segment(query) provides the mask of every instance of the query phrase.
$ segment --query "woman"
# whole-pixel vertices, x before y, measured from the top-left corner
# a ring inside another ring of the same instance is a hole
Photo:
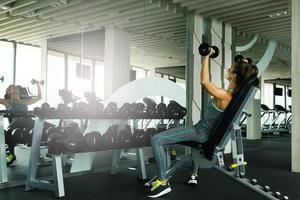
[[[37,84],[38,93],[37,97],[34,97],[26,99],[21,98],[20,86],[12,85],[9,86],[6,90],[5,98],[3,99],[0,98],[0,104],[4,105],[6,109],[6,110],[13,111],[27,111],[28,109],[28,105],[33,104],[40,100],[42,98],[41,93],[41,89],[38,81]],[[17,143],[16,142],[11,135],[11,131],[7,131],[5,134],[5,139],[7,146],[7,166],[10,166],[9,167],[14,165],[16,161],[16,157],[14,153],[14,147],[15,147]],[[10,123],[9,127],[13,127],[24,128],[18,126],[26,126],[33,127],[33,121],[31,118],[27,119],[23,118],[25,119],[13,119]]]
[[[156,166],[158,173],[158,179],[150,185],[152,186],[149,192],[148,196],[154,198],[164,195],[171,191],[171,189],[166,176],[166,158],[163,146],[164,145],[172,144],[184,141],[194,141],[199,143],[203,143],[207,141],[216,124],[219,117],[224,111],[234,96],[234,92],[238,91],[240,86],[252,75],[258,73],[257,67],[249,63],[250,60],[244,59],[244,60],[234,64],[228,69],[226,78],[229,82],[229,85],[227,89],[219,88],[210,81],[209,64],[210,56],[215,53],[212,48],[209,55],[205,56],[202,66],[200,75],[202,87],[213,97],[208,104],[202,119],[192,127],[179,127],[162,132],[152,137],[151,142],[155,159]],[[194,166],[194,177],[197,177],[198,166]]]

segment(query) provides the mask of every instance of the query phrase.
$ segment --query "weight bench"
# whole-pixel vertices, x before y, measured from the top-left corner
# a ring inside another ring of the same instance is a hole
[[[167,170],[166,174],[169,180],[176,170],[184,166],[184,163],[193,159],[201,168],[211,168],[213,167],[219,171],[231,177],[249,188],[270,199],[275,200],[287,198],[286,196],[279,195],[265,189],[267,188],[258,185],[256,181],[245,179],[245,165],[247,164],[244,159],[243,145],[242,140],[242,134],[240,124],[241,119],[244,114],[249,115],[244,110],[249,103],[253,98],[259,87],[259,79],[255,76],[251,76],[234,97],[224,112],[220,117],[214,130],[207,142],[202,144],[195,142],[181,142],[177,144],[199,149],[199,155],[185,155],[177,159],[174,165]],[[231,139],[232,154],[233,164],[227,167],[224,161],[224,153],[225,147],[230,140]],[[153,178],[144,185],[150,185],[151,183],[156,177]]]

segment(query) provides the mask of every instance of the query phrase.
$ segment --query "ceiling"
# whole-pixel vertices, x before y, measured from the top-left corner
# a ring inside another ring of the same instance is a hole
[[[47,38],[54,38],[72,34],[70,37],[61,37],[67,40],[51,39],[51,48],[76,54],[80,51],[85,56],[103,59],[104,26],[115,26],[126,30],[130,33],[131,51],[131,64],[147,68],[177,66],[185,65],[185,34],[186,28],[185,13],[193,11],[207,17],[215,18],[223,22],[232,24],[234,31],[234,42],[238,45],[243,45],[247,43],[258,33],[260,38],[253,48],[243,54],[252,57],[256,62],[260,59],[266,48],[268,39],[275,39],[279,44],[271,64],[286,67],[290,67],[291,24],[290,0],[165,0],[40,0],[0,0],[0,38],[39,46],[41,40]]]

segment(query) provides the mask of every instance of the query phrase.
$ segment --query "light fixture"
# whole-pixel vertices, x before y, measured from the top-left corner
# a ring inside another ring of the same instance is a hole
[[[11,8],[11,7],[6,5],[2,5],[0,8],[3,10],[7,10]]]
[[[269,14],[268,17],[273,18],[273,17],[277,17],[289,15],[289,12],[287,11],[279,11],[281,12],[277,12]]]

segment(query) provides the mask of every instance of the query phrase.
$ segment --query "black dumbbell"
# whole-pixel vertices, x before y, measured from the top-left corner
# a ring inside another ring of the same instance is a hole
[[[132,109],[131,104],[127,103],[124,103],[119,109],[119,114],[123,117],[129,117],[132,113]]]
[[[146,144],[147,137],[146,132],[142,129],[135,129],[133,133],[133,138],[135,147],[140,147],[144,146],[145,142]]]
[[[151,138],[157,133],[157,129],[153,128],[148,128],[146,131],[146,137],[144,143],[145,146],[150,146],[151,144]]]
[[[33,84],[39,83],[42,87],[44,84],[44,80],[38,81],[36,79],[32,79],[31,82]]]
[[[40,110],[40,114],[44,116],[49,114],[51,112],[51,108],[49,104],[45,102],[45,103],[42,104]]]
[[[103,149],[104,149],[104,138],[101,134],[100,132],[96,131],[91,131],[93,132],[89,132],[84,135],[84,141],[85,147],[87,151],[97,151]]]
[[[209,57],[214,58],[215,58],[219,55],[219,51],[218,47],[214,46],[210,46],[210,45],[206,43],[203,43],[199,46],[198,50],[200,55],[205,56],[207,56],[210,52],[212,47],[212,49],[216,52]]]
[[[85,102],[77,102],[79,103],[74,103],[72,107],[72,112],[78,115],[78,114],[81,115],[85,115],[89,112],[90,108],[89,110],[89,105]]]
[[[146,108],[146,113],[147,115],[152,117],[156,115],[157,106],[156,102],[153,99],[146,97],[144,99],[143,97],[143,102],[145,103],[147,107]]]
[[[114,125],[110,126],[104,134],[104,139],[105,145],[107,148],[108,149],[117,149],[119,144],[118,141],[118,137],[119,125]]]
[[[57,105],[56,111],[57,115],[65,115],[70,113],[70,107],[69,107],[66,105],[62,103],[61,103]]]
[[[109,102],[107,106],[104,110],[104,113],[107,115],[112,116],[116,115],[118,111],[118,107],[116,103],[114,102]]]
[[[277,198],[277,199],[281,199],[282,195],[279,191],[275,191],[277,192],[273,193],[273,196]]]
[[[159,103],[157,106],[157,113],[158,117],[163,118],[165,118],[167,115],[167,107],[165,103]]]
[[[48,148],[48,153],[51,154],[61,154],[65,152],[65,143],[63,135],[59,132],[54,132],[49,136],[47,140]]]
[[[4,76],[0,76],[0,82],[4,82]]]
[[[242,61],[246,62],[250,64],[252,64],[252,59],[248,57],[244,58],[244,56],[243,56],[239,54],[234,57],[234,61],[235,63],[242,62]]]
[[[120,145],[121,148],[129,148],[130,145],[132,145],[133,139],[133,135],[131,131],[131,127],[128,125],[126,125],[119,133],[118,137],[118,141]]]

